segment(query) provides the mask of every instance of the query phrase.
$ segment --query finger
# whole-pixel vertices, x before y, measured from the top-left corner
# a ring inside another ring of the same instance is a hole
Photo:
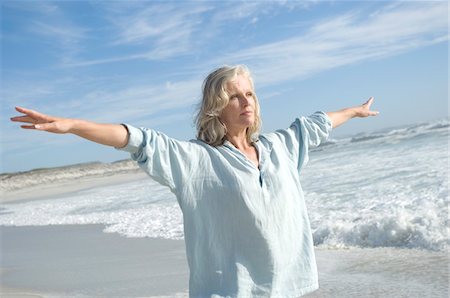
[[[46,123],[42,124],[37,124],[33,125],[34,128],[38,130],[46,131],[50,131],[55,128],[55,125],[52,123]]]
[[[31,118],[28,116],[18,116],[10,118],[11,121],[17,122],[21,122],[32,123],[36,121],[36,120]]]
[[[370,107],[370,106],[372,103],[374,99],[374,97],[371,97],[362,105],[366,105]]]
[[[16,111],[17,111],[21,113],[28,114],[26,113],[32,112],[32,110],[17,106],[15,107]]]
[[[20,127],[24,129],[36,129],[35,126],[36,125],[21,125]]]
[[[32,118],[39,118],[44,119],[48,118],[47,116],[36,111],[28,109],[21,107],[15,107],[16,111],[17,111],[31,117]]]
[[[379,111],[369,111],[369,116],[375,116],[379,114]]]

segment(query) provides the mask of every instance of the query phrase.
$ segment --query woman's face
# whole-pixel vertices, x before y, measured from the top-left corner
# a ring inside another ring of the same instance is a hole
[[[254,92],[250,82],[247,78],[241,75],[237,75],[236,79],[227,83],[226,89],[229,95],[229,104],[221,111],[220,120],[226,125],[228,133],[229,132],[244,130],[253,125],[255,121],[255,112],[256,104],[254,96]]]

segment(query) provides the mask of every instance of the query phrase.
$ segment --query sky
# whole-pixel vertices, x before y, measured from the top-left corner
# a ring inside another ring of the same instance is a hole
[[[55,116],[84,119],[104,123],[128,123],[138,127],[153,128],[182,141],[195,138],[194,114],[201,96],[201,84],[209,72],[223,65],[246,64],[252,72],[261,108],[264,133],[289,126],[295,118],[319,111],[333,111],[362,104],[372,95],[375,99],[371,109],[381,111],[377,117],[352,120],[332,132],[331,139],[421,122],[433,121],[448,117],[448,23],[449,7],[447,1],[130,1],[1,1],[1,72],[0,101],[1,157],[0,172],[5,173],[95,161],[108,162],[130,158],[127,153],[83,140],[73,135],[60,135],[20,129],[18,124],[10,122],[9,118],[17,115],[14,106],[22,106]]]

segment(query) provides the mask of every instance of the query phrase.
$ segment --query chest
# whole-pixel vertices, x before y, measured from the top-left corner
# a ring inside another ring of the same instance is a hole
[[[260,146],[244,152],[233,147],[227,148],[223,148],[216,154],[212,154],[202,163],[201,170],[191,177],[191,183],[195,182],[200,189],[213,192],[218,189],[224,190],[229,194],[233,192],[244,193],[248,192],[253,193],[271,189],[275,191],[280,192],[284,185],[296,185],[298,174],[294,161],[286,154],[280,150],[270,150]]]
[[[245,150],[239,150],[256,168],[259,168],[260,164],[259,160],[259,156],[258,152],[255,147],[252,146]]]

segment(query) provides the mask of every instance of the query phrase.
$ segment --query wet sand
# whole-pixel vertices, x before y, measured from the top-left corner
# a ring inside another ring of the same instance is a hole
[[[58,226],[30,227],[1,227],[2,268],[1,287],[8,289],[3,291],[1,297],[15,293],[40,295],[44,297],[141,297],[165,295],[171,296],[179,292],[187,292],[188,270],[185,255],[184,241],[159,239],[139,238],[126,238],[117,234],[102,233],[104,226],[100,225],[60,225]]]
[[[37,227],[1,227],[2,252],[1,267],[1,297],[186,297],[188,293],[188,270],[185,252],[184,241],[147,238],[128,238],[115,234],[103,233],[103,225],[60,225]],[[316,252],[319,271],[320,290],[305,296],[311,297],[448,297],[448,256],[443,252],[432,252],[416,250],[387,248],[334,250],[317,248]]]

